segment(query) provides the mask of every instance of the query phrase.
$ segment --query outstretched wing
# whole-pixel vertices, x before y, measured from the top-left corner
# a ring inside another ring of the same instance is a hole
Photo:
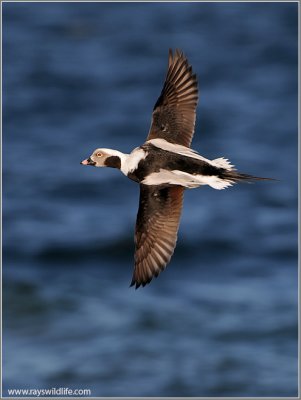
[[[165,82],[160,96],[155,104],[152,116],[152,122],[147,140],[158,138],[164,139],[172,143],[183,145],[189,148],[194,133],[196,110],[198,99],[198,92],[196,75],[192,73],[192,68],[188,63],[187,59],[182,52],[176,50],[174,56],[171,50],[169,50],[168,70]]]
[[[161,271],[165,269],[174,251],[176,244],[183,200],[183,196],[184,188],[177,186],[168,187],[156,186],[149,186],[140,184],[140,199],[135,232],[135,264],[131,286],[136,285],[136,290],[140,285],[144,286],[151,281],[154,276],[157,277]]]

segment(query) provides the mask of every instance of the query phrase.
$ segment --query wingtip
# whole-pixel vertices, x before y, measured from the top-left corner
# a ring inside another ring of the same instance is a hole
[[[144,279],[142,282],[142,280],[138,282],[138,281],[134,279],[136,278],[133,278],[129,286],[130,287],[134,287],[135,285],[135,290],[137,290],[140,286],[144,287],[149,284],[152,280],[153,277],[149,277],[149,279],[148,279],[144,281]],[[157,277],[159,275],[157,274],[153,276]]]
[[[132,279],[132,280],[129,287],[131,288],[131,287],[135,286],[135,290],[137,290],[140,286],[141,284],[135,281],[135,279]]]
[[[177,48],[176,48],[174,52],[172,48],[169,48],[168,55],[169,66],[170,65],[176,60],[174,59],[185,58],[186,58],[183,51],[181,49]]]
[[[183,51],[178,48],[175,50],[175,55],[179,58],[184,57],[184,55]]]

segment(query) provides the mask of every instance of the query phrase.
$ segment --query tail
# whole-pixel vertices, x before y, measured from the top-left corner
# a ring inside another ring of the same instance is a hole
[[[251,183],[257,181],[272,181],[276,179],[253,176],[249,174],[239,173],[230,162],[226,159],[222,158],[219,158],[212,161],[212,165],[214,165],[218,169],[217,174],[209,185],[216,189],[223,189],[233,185],[233,184],[241,182]]]
[[[248,174],[240,173],[234,169],[232,170],[225,170],[221,172],[220,177],[220,178],[231,181],[231,183],[245,182],[250,183],[254,182],[255,181],[271,181],[276,180],[271,178],[259,177]]]

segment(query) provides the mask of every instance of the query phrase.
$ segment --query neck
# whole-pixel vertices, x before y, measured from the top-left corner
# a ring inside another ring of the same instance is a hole
[[[108,154],[110,155],[107,159],[109,165],[105,164],[108,166],[119,168],[124,175],[128,175],[131,171],[132,172],[137,168],[140,161],[146,158],[147,154],[144,150],[140,148],[135,148],[130,154],[126,154],[115,150],[107,149]]]
[[[125,175],[127,172],[127,167],[126,169],[127,162],[129,155],[116,150],[110,149],[106,149],[109,155],[105,161],[105,166],[120,169]]]

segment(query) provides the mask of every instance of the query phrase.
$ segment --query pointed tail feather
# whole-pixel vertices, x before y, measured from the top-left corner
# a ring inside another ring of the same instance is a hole
[[[212,165],[220,170],[219,171],[218,177],[227,181],[231,184],[231,183],[244,182],[252,182],[262,180],[276,180],[271,178],[266,178],[254,176],[249,174],[239,173],[230,162],[229,160],[223,157],[221,157],[211,161],[211,165]]]
[[[247,174],[236,172],[238,171],[232,170],[224,170],[220,177],[223,179],[228,180],[234,183],[241,182],[245,182],[250,183],[256,181],[264,180],[275,181],[275,179],[271,178],[259,177]]]

